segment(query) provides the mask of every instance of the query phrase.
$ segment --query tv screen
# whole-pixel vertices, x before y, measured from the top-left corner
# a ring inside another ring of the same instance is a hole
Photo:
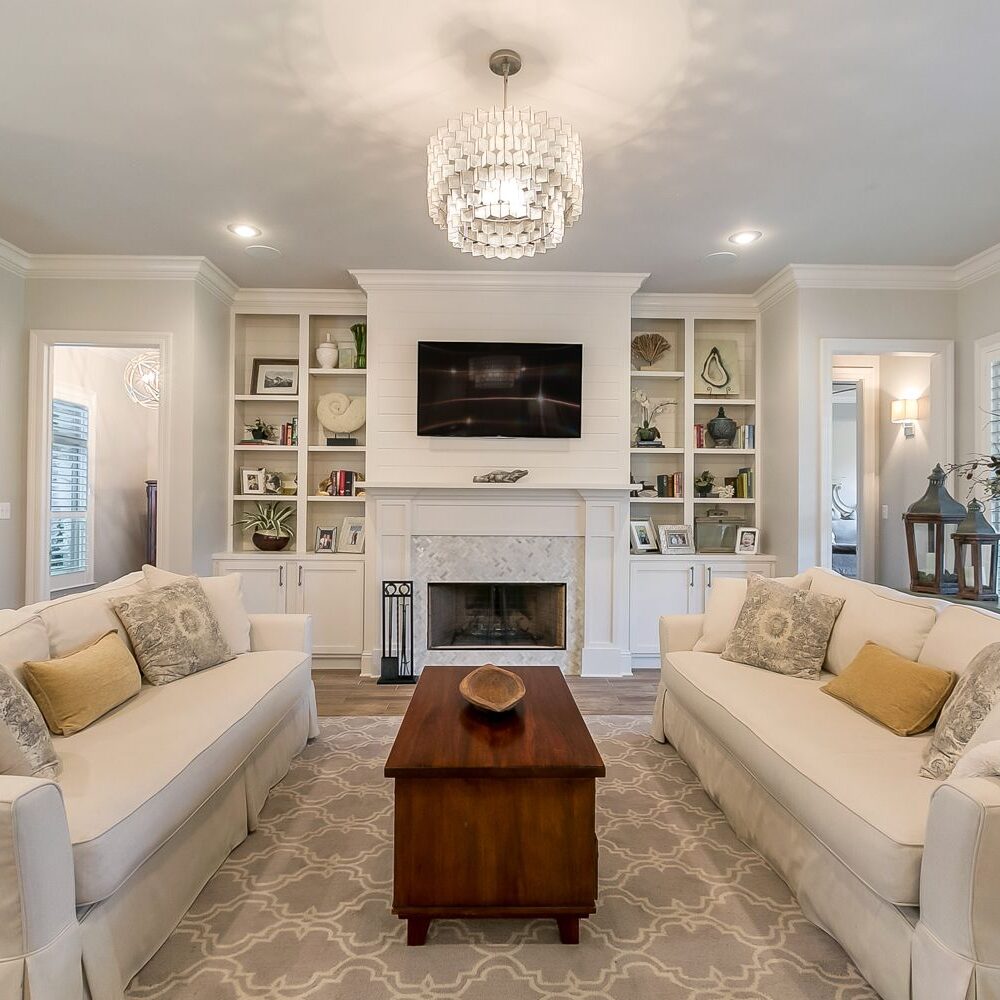
[[[420,436],[579,438],[581,433],[582,344],[419,342],[418,347],[417,431]]]

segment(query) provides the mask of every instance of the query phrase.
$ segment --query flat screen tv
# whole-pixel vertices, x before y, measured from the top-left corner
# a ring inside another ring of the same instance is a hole
[[[581,430],[582,344],[419,342],[418,347],[417,434],[423,436],[541,438],[580,438]]]

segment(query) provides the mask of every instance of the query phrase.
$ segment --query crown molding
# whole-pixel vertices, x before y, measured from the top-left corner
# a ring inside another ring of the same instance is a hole
[[[888,265],[815,265],[791,264],[789,266],[798,288],[909,290],[950,290],[956,287],[955,268],[950,266]]]
[[[233,302],[236,311],[297,312],[304,310],[312,312],[324,312],[337,315],[364,315],[367,311],[367,299],[364,291],[352,289],[242,288],[237,290]]]
[[[747,319],[755,318],[759,310],[755,297],[751,294],[707,293],[649,293],[637,292],[632,297],[632,318],[681,318],[688,315],[710,315],[720,318]]]
[[[964,288],[979,281],[990,277],[1000,272],[1000,244],[997,244],[959,263],[954,269],[958,288]]]
[[[590,292],[615,290],[632,295],[650,275],[647,273],[538,271],[521,273],[508,271],[500,272],[486,272],[435,270],[372,269],[349,271],[363,290],[484,290],[528,290]]]
[[[0,268],[21,277],[26,277],[30,266],[31,255],[10,243],[0,239]]]

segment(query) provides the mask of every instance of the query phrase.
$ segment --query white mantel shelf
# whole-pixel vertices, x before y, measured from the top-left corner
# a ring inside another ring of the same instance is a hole
[[[587,494],[599,492],[608,493],[628,493],[630,484],[529,484],[521,482],[511,483],[424,484],[394,484],[365,482],[363,486],[367,493],[423,493],[434,492],[453,494],[464,492],[499,491],[528,493],[549,492]]]

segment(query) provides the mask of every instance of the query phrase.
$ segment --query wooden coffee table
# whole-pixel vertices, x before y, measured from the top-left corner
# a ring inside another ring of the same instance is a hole
[[[579,943],[579,921],[596,909],[598,848],[595,827],[595,779],[605,775],[605,766],[558,667],[511,667],[526,684],[526,697],[510,712],[495,716],[469,706],[459,694],[459,682],[472,667],[428,666],[423,670],[386,763],[385,776],[395,779],[393,913],[407,920],[407,944],[423,945],[432,918],[555,918],[562,943]]]

